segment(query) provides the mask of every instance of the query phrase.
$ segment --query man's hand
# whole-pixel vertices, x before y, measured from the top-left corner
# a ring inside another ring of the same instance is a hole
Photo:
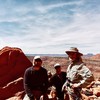
[[[81,87],[80,86],[80,85],[76,83],[72,85],[73,90],[75,88]]]
[[[67,92],[67,87],[65,86],[63,86],[62,89],[63,92]]]

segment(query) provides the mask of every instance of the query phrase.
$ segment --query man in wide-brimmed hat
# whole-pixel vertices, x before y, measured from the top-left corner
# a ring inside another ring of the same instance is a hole
[[[89,69],[87,68],[85,63],[83,63],[81,56],[83,56],[83,54],[79,52],[79,50],[75,47],[71,47],[69,50],[65,51],[67,54],[71,62],[67,69],[67,80],[63,86],[63,91],[65,88],[66,87],[71,99],[72,100],[81,100],[82,98],[80,93],[82,88],[87,87],[93,80],[94,82],[94,78],[93,75]]]

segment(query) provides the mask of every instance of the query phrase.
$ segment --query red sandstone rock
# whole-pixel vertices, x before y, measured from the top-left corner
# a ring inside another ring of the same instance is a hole
[[[18,48],[4,47],[4,48],[0,50],[0,100],[5,100],[6,98],[7,96],[7,98],[14,95],[14,93],[16,93],[21,90],[22,92],[23,88],[23,81],[22,79],[18,80],[15,79],[19,79],[21,77],[23,77],[24,73],[26,69],[26,68],[32,66],[32,64],[25,55],[22,50]],[[15,80],[17,81],[15,83],[14,79]]]

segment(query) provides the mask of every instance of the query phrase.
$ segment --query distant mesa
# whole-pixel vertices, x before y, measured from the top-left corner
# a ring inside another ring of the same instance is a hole
[[[55,57],[67,57],[67,55],[65,54],[26,54],[26,56],[35,56],[39,55],[42,56]]]
[[[95,60],[100,60],[100,54],[97,54],[91,57],[90,58],[90,59]]]
[[[55,57],[68,57],[68,55],[66,54],[24,54],[27,56],[34,56],[38,55],[42,56]],[[84,57],[92,57],[94,55],[91,53],[87,53],[89,54],[84,55]]]
[[[92,53],[88,53],[88,54],[86,55],[90,57],[94,55]]]
[[[84,55],[85,58],[89,58],[95,55],[91,54],[93,53],[88,53]]]

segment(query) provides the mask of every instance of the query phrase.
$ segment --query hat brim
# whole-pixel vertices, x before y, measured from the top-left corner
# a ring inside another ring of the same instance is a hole
[[[55,66],[54,68],[56,68],[54,69],[58,68],[62,66]]]
[[[73,51],[64,51],[69,55],[71,53],[76,53],[80,55],[81,56],[83,56],[83,54],[79,52]]]

